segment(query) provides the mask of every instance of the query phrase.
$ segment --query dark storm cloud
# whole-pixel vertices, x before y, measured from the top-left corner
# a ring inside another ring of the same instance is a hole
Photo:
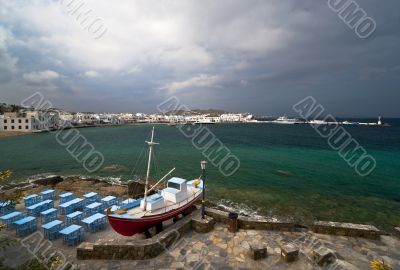
[[[400,3],[394,0],[380,1],[365,0],[356,2],[377,22],[376,31],[367,39],[361,39],[328,6],[327,1],[306,0],[302,1],[289,0],[279,1],[267,1],[123,1],[114,4],[107,1],[85,1],[86,5],[101,18],[109,31],[99,40],[93,39],[70,14],[65,13],[58,1],[31,1],[18,4],[4,1],[0,1],[0,92],[2,100],[17,102],[33,91],[41,90],[58,106],[73,110],[90,111],[156,111],[156,105],[168,96],[175,95],[191,108],[219,108],[231,111],[250,111],[260,114],[290,114],[292,105],[306,96],[312,95],[332,113],[337,115],[400,116],[400,112],[395,101],[399,99],[400,64],[398,59],[400,44]]]

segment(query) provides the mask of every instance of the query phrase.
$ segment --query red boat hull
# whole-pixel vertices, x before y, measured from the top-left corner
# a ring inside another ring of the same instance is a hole
[[[200,197],[200,195],[187,204],[181,207],[162,214],[148,216],[141,218],[134,219],[128,218],[124,218],[116,216],[110,215],[108,217],[109,222],[113,229],[118,233],[124,236],[131,236],[135,234],[144,232],[145,230],[150,228],[162,222],[170,219],[180,214],[193,205]]]

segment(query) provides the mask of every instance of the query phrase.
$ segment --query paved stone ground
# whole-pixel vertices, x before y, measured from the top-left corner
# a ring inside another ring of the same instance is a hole
[[[76,260],[76,248],[63,246],[61,238],[50,243],[51,250],[61,251],[65,256],[77,269],[87,270],[102,269],[116,269],[120,270],[129,269],[193,269],[197,270],[206,269],[222,270],[227,269],[285,269],[289,270],[328,269],[330,267],[320,268],[312,263],[312,250],[320,246],[324,246],[336,251],[336,262],[338,267],[330,270],[347,269],[351,270],[355,269],[368,270],[371,259],[383,259],[392,266],[394,270],[400,270],[400,239],[390,236],[382,236],[380,241],[357,238],[316,234],[309,232],[294,232],[241,230],[236,233],[229,233],[225,225],[217,223],[214,230],[205,234],[200,234],[192,231],[186,234],[175,245],[171,247],[163,254],[153,260],[143,261],[104,261],[100,260],[80,261]],[[144,235],[138,235],[134,237],[123,237],[114,232],[109,225],[105,230],[92,234],[87,232],[85,242],[105,242],[122,243],[132,241],[136,239],[143,239]],[[31,256],[26,249],[19,244],[4,250],[0,250],[0,257],[5,258],[4,264],[15,267]],[[298,260],[287,264],[280,259],[280,246],[293,241],[301,247],[301,253]],[[256,261],[252,260],[249,255],[249,244],[254,241],[265,243],[268,248],[268,258]],[[7,235],[15,237],[15,231],[4,231]],[[33,250],[40,242],[36,241],[32,248]]]
[[[364,270],[369,269],[370,260],[377,258],[383,259],[390,264],[394,270],[400,270],[400,240],[390,236],[382,236],[381,241],[377,241],[358,238],[352,238],[299,232],[295,233],[285,232],[242,230],[236,233],[230,233],[222,224],[217,224],[216,228],[210,233],[202,234],[191,232],[187,234],[173,247],[163,254],[153,260],[145,261],[81,261],[77,263],[79,269],[136,269],[213,269],[217,270],[230,269],[285,269],[289,270],[328,269],[330,267],[320,268],[311,261],[312,249],[323,245],[337,252],[336,269],[360,269]],[[301,253],[298,260],[292,263],[284,263],[280,257],[280,245],[289,242],[294,242],[301,246]],[[252,260],[248,255],[249,244],[253,241],[266,243],[268,247],[268,258],[256,261]]]

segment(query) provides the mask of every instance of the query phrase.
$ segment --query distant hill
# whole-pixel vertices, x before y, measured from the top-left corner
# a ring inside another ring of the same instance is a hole
[[[226,113],[225,111],[216,109],[194,109],[196,110],[192,110],[192,112],[200,114],[209,114],[211,116],[220,116],[222,114]]]
[[[225,111],[216,109],[193,109],[195,110],[187,111],[182,110],[170,111],[166,112],[165,115],[181,115],[198,114],[208,114],[211,116],[220,116],[220,115],[225,113]]]
[[[12,104],[0,103],[0,113],[3,114],[6,112],[16,112],[20,110],[21,109],[23,109],[24,108],[18,105]]]

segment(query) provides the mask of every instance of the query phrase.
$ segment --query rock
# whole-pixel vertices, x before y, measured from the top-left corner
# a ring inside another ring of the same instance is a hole
[[[250,244],[250,256],[255,260],[257,260],[262,259],[267,257],[267,248],[264,244],[257,242]]]
[[[286,262],[291,262],[295,261],[298,257],[299,253],[299,249],[295,244],[291,243],[288,244],[281,247],[281,258]]]
[[[182,269],[184,268],[184,264],[181,262],[174,262],[169,266],[173,269],[182,268]]]
[[[141,183],[133,181],[129,181],[131,182],[128,182],[128,195],[132,197],[134,197],[139,196],[139,195],[144,193],[145,189],[145,185]]]
[[[38,185],[49,185],[53,186],[63,181],[64,179],[62,177],[58,176],[54,176],[52,177],[45,178],[41,179],[38,179],[31,182]]]
[[[395,230],[395,235],[400,238],[400,227],[397,227],[393,230]]]
[[[228,254],[227,253],[225,250],[220,250],[219,255],[219,256],[223,257],[227,257]]]
[[[325,247],[321,247],[313,251],[313,260],[320,266],[325,266],[332,263],[336,260],[336,257],[333,251]]]
[[[206,215],[204,219],[202,219],[201,215],[196,215],[198,216],[193,217],[191,223],[194,230],[199,233],[206,233],[212,231],[216,222],[215,221],[213,217],[207,216]]]
[[[248,242],[246,241],[242,241],[240,244],[241,247],[245,249],[249,249],[250,247]]]

